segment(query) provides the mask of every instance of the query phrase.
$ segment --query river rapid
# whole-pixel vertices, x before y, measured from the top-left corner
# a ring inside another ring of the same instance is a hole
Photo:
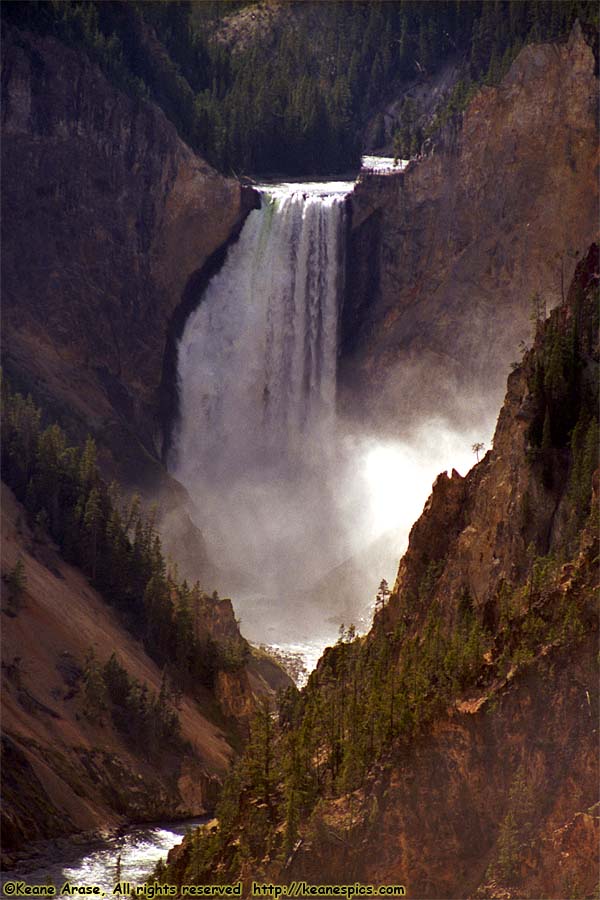
[[[126,881],[134,885],[143,883],[151,874],[157,862],[161,859],[165,860],[170,849],[179,843],[188,830],[206,822],[207,817],[178,822],[139,826],[107,836],[79,836],[35,843],[30,856],[21,858],[14,868],[1,873],[0,878],[2,885],[9,881],[23,881],[30,885],[54,884],[58,893],[65,882],[75,885],[97,885],[110,896],[117,881]]]

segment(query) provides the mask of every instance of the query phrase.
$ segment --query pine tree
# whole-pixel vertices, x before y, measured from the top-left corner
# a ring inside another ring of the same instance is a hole
[[[112,508],[106,520],[104,539],[106,551],[103,557],[102,574],[102,582],[110,592],[114,601],[119,602],[125,596],[127,583],[128,555],[128,543],[120,513],[116,505],[112,505]]]
[[[193,660],[195,646],[193,622],[190,605],[189,589],[185,580],[179,589],[174,621],[175,647],[174,657],[178,680],[184,685],[189,684]]]
[[[247,763],[247,772],[251,784],[255,786],[260,800],[267,806],[271,819],[275,813],[273,793],[278,775],[274,767],[274,731],[272,714],[267,701],[263,698],[260,702],[252,723]]]
[[[60,500],[62,467],[61,463],[66,450],[66,437],[58,425],[54,424],[48,427],[40,436],[38,441],[36,459],[36,487],[39,500],[48,514],[48,527],[54,537],[60,539],[62,535],[64,512]]]
[[[542,468],[542,476],[544,484],[547,488],[551,487],[553,478],[553,448],[550,410],[547,406],[544,418],[541,446]]]
[[[3,426],[3,439],[6,445],[12,464],[20,471],[20,485],[26,485],[30,481],[35,461],[40,429],[41,412],[34,404],[30,395],[24,400],[18,393],[8,403],[4,402],[8,407],[8,424]]]
[[[83,519],[83,523],[86,535],[86,553],[88,570],[93,581],[96,579],[97,566],[98,562],[98,544],[103,522],[103,517],[102,506],[98,489],[94,487],[90,492],[85,507]]]
[[[102,671],[91,647],[86,656],[84,671],[84,715],[92,722],[101,724],[108,705],[108,699]]]
[[[146,623],[144,641],[152,655],[163,666],[172,655],[174,635],[172,609],[172,604],[167,583],[164,577],[160,575],[153,575],[148,582],[144,594],[144,607]]]
[[[129,693],[130,683],[129,678],[126,671],[119,662],[114,651],[102,670],[103,678],[109,698],[113,704],[122,707],[126,705]]]
[[[21,610],[23,595],[26,589],[27,581],[23,560],[19,558],[14,566],[5,577],[8,594],[8,607],[11,612],[15,614]]]
[[[499,877],[506,882],[510,883],[516,873],[517,866],[519,861],[520,845],[518,838],[518,830],[513,812],[509,812],[501,824],[499,834],[497,845],[498,856],[497,859],[497,868]]]
[[[377,592],[375,602],[375,612],[376,614],[383,611],[391,595],[387,581],[382,578]]]
[[[97,450],[95,442],[91,436],[87,436],[79,467],[79,482],[83,493],[87,495],[91,489],[95,486],[98,480],[99,476],[97,465]]]

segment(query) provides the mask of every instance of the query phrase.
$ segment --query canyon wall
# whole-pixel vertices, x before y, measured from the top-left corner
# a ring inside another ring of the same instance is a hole
[[[186,146],[158,107],[118,91],[86,56],[52,39],[10,29],[3,36],[2,81],[2,322],[3,369],[15,389],[32,393],[48,421],[59,420],[77,442],[90,431],[97,440],[102,472],[162,503],[159,514],[167,551],[180,561],[182,572],[212,588],[213,579],[202,536],[186,512],[186,493],[163,468],[165,426],[173,419],[175,343],[186,314],[243,223],[253,201],[253,192],[216,172]],[[254,659],[240,634],[230,600],[207,599],[195,625],[204,638],[217,643],[225,655],[247,658],[245,666],[226,665],[200,699],[183,698],[180,714],[186,752],[165,751],[152,761],[134,752],[106,715],[100,724],[88,721],[82,708],[84,655],[92,647],[102,664],[114,649],[131,674],[159,693],[162,673],[78,571],[64,563],[52,545],[31,536],[26,514],[7,490],[3,497],[3,576],[22,558],[28,585],[21,613],[5,621],[2,649],[4,786],[3,848],[9,855],[27,840],[139,821],[203,814],[211,809],[236,742],[240,742],[259,695],[272,701],[276,689],[292,683],[274,662],[270,667]]]
[[[455,421],[491,414],[499,405],[509,363],[517,358],[519,340],[531,340],[531,296],[538,291],[550,308],[562,299],[579,256],[596,236],[598,208],[597,79],[593,52],[577,22],[567,43],[525,46],[498,87],[483,87],[458,121],[446,125],[431,155],[413,161],[402,174],[362,176],[352,196],[346,302],[343,314],[339,401],[342,412],[396,433],[417,416],[440,415]]]
[[[50,413],[79,434],[92,430],[111,451],[121,477],[139,484],[162,453],[161,387],[166,345],[186,288],[209,258],[228,241],[243,220],[252,200],[237,182],[219,175],[178,138],[175,128],[157,107],[119,92],[86,57],[55,40],[9,29],[4,41],[2,67],[2,194],[3,198],[2,255],[3,339],[4,369],[17,387],[31,391]]]
[[[506,900],[517,898],[592,897],[598,878],[597,849],[600,833],[597,803],[597,673],[594,660],[598,647],[596,633],[578,646],[576,654],[551,648],[532,665],[512,674],[511,680],[474,695],[450,711],[423,740],[416,740],[412,747],[394,752],[380,767],[376,767],[363,789],[339,800],[325,800],[309,834],[285,874],[285,879],[301,879],[314,883],[404,884],[407,897]],[[521,836],[522,820],[510,835],[507,825],[520,815],[519,800],[530,825],[525,841]],[[514,857],[509,857],[510,875],[504,867],[505,840],[514,840]]]
[[[577,404],[587,391],[597,399],[599,255],[595,244],[579,264],[567,300],[538,332],[534,346],[510,377],[492,448],[467,476],[440,474],[420,519],[414,525],[388,606],[379,613],[370,638],[400,628],[419,636],[423,647],[432,610],[442,629],[455,627],[464,601],[496,637],[483,659],[491,674],[484,673],[413,741],[399,742],[374,766],[363,788],[344,796],[323,799],[293,859],[284,867],[285,879],[403,884],[411,897],[486,898],[593,896],[598,877],[598,678],[598,484],[597,453],[590,449],[592,511],[573,549],[569,551],[568,522],[581,511],[573,506],[576,463],[563,445],[548,451],[549,468],[532,438],[541,395],[539,372],[550,368],[557,348],[577,339],[581,358],[575,370]],[[542,637],[535,651],[514,655],[502,674],[498,661],[506,598],[512,592],[512,640],[516,642],[521,620],[537,621]],[[557,611],[571,609],[555,632],[545,625]],[[545,379],[545,402],[559,405]],[[543,566],[554,567],[556,574],[548,578]],[[570,633],[570,615],[579,620]]]
[[[2,839],[3,863],[32,840],[121,825],[129,821],[148,821],[206,814],[212,809],[219,785],[231,761],[231,723],[218,712],[208,689],[204,692],[202,708],[195,698],[183,694],[179,706],[181,733],[188,746],[179,752],[171,745],[152,753],[142,740],[132,738],[125,727],[117,728],[107,704],[101,716],[91,717],[89,691],[84,673],[90,650],[102,666],[114,652],[130,675],[158,696],[164,673],[126,629],[115,612],[90,585],[82,572],[62,559],[50,539],[28,529],[25,510],[4,484],[2,488],[2,573],[3,577],[2,700]],[[20,558],[27,582],[17,610],[12,609],[4,580]],[[240,694],[251,700],[244,672],[237,672]]]

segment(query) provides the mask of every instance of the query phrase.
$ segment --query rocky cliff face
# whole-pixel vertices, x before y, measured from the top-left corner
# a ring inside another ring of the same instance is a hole
[[[430,567],[436,566],[437,592],[451,597],[464,588],[481,612],[494,605],[502,584],[520,584],[531,564],[531,557],[553,555],[564,544],[570,525],[569,505],[573,498],[568,492],[569,461],[564,446],[550,455],[546,464],[541,461],[543,453],[531,443],[539,416],[539,393],[540,367],[549,367],[548,357],[544,363],[543,338],[539,332],[534,347],[508,379],[507,392],[498,420],[492,448],[464,479],[454,470],[450,478],[445,472],[437,478],[423,514],[411,531],[408,550],[401,562],[393,593],[399,599],[393,617],[401,616],[419,594],[419,585]],[[553,312],[552,321],[561,341],[569,334],[584,332],[593,366],[598,356],[591,348],[595,340],[592,308],[588,299],[587,319],[577,305],[577,295],[581,293],[591,297],[598,284],[598,249],[595,244],[580,264],[566,303]],[[560,400],[567,406],[578,403],[575,397]],[[577,413],[574,408],[569,410],[571,430]],[[545,374],[545,391],[549,393],[549,377]],[[583,380],[593,379],[593,367]]]
[[[340,406],[349,415],[359,415],[393,432],[408,425],[416,411],[467,420],[500,403],[504,374],[517,353],[519,339],[530,339],[530,296],[539,291],[550,307],[562,299],[579,255],[596,236],[598,203],[596,110],[598,87],[593,54],[577,23],[567,44],[530,46],[523,50],[498,88],[482,88],[458,123],[447,128],[432,155],[414,161],[402,174],[363,176],[352,195],[346,301],[343,317]]]
[[[598,882],[597,847],[600,821],[597,808],[598,680],[598,540],[597,401],[599,256],[595,245],[580,263],[565,303],[538,327],[535,344],[510,377],[492,448],[466,477],[441,475],[412,533],[389,603],[380,607],[369,635],[327,649],[296,706],[285,709],[269,764],[286,774],[269,795],[238,775],[236,804],[223,807],[223,825],[203,846],[208,855],[195,857],[189,841],[174,859],[166,880],[187,880],[200,864],[207,879],[263,878],[275,882],[402,884],[414,898],[536,898],[593,897]],[[363,775],[352,774],[352,766],[361,766],[360,746],[365,748]]]
[[[598,587],[598,471],[593,478],[592,513],[570,562],[567,535],[574,497],[572,476],[577,466],[564,447],[549,451],[547,468],[532,442],[540,397],[540,367],[552,357],[548,342],[560,346],[576,333],[580,346],[578,402],[596,379],[598,348],[596,300],[600,275],[598,249],[594,246],[579,265],[567,300],[538,334],[534,347],[511,376],[490,452],[466,477],[439,475],[422,515],[411,531],[408,551],[402,559],[389,606],[380,614],[376,628],[404,627],[422,637],[432,610],[443,628],[451,628],[460,614],[461,597],[467,597],[478,617],[495,634],[501,632],[506,598],[517,584],[527,586],[512,597],[514,642],[519,620],[536,618],[541,635],[552,609],[578,608],[582,616],[575,642],[561,647],[568,625],[541,642],[536,652],[513,658],[503,677],[480,676],[476,686],[456,701],[426,735],[390,753],[372,773],[362,791],[324,803],[317,827],[299,851],[285,877],[321,880],[324,866],[330,882],[350,876],[366,883],[403,883],[410,897],[486,898],[592,896],[598,880],[596,848],[600,831],[597,802],[598,683],[597,678],[598,622],[595,598]],[[491,673],[496,662],[497,645],[485,654]],[[551,403],[550,379],[544,378],[544,402]],[[345,833],[345,847],[337,857],[332,848]],[[590,471],[599,462],[590,439]],[[544,565],[558,572],[550,579],[541,572]]]
[[[6,37],[2,61],[3,325],[4,367],[17,385],[33,391],[46,407],[77,431],[93,430],[118,460],[119,474],[139,484],[151,459],[161,457],[163,434],[159,398],[168,336],[173,337],[176,315],[186,288],[214,252],[228,241],[244,218],[248,200],[239,184],[218,174],[189,150],[157,107],[131,99],[114,89],[87,58],[53,40],[11,30]]]
[[[193,613],[196,636],[204,642],[208,639],[218,648],[220,663],[213,686],[197,684],[176,702],[183,742],[165,740],[153,748],[126,727],[127,719],[117,717],[104,690],[102,712],[91,717],[87,660],[91,651],[102,666],[114,653],[130,677],[156,697],[162,692],[164,672],[125,628],[122,621],[76,567],[66,564],[46,534],[28,527],[26,510],[2,483],[2,806],[2,848],[9,866],[12,852],[19,852],[33,840],[136,822],[197,816],[211,811],[236,746],[242,741],[259,698],[272,701],[277,690],[293,684],[274,660],[266,659],[259,670],[239,630],[230,600],[204,596]],[[18,560],[22,561],[25,585],[18,605],[13,604],[7,578]],[[121,707],[121,715],[134,716],[133,706]],[[157,716],[156,708],[150,705],[150,716]]]
[[[580,347],[575,408],[595,381],[598,358],[596,297],[600,275],[597,246],[580,263],[567,300],[539,332],[533,348],[510,377],[491,451],[463,480],[457,473],[439,475],[422,515],[413,528],[388,607],[381,612],[375,627],[387,631],[400,627],[418,635],[424,653],[427,622],[432,610],[443,630],[455,626],[464,598],[493,635],[501,634],[509,594],[513,605],[510,641],[516,643],[521,620],[536,621],[542,635],[551,610],[577,608],[582,616],[575,641],[560,646],[569,627],[566,616],[560,630],[539,641],[536,651],[518,656],[492,679],[482,671],[477,682],[411,744],[400,744],[374,768],[363,789],[324,803],[284,877],[330,881],[356,879],[365,883],[403,883],[411,897],[487,898],[592,896],[598,879],[596,848],[600,823],[597,806],[597,622],[598,544],[595,517],[599,500],[597,478],[593,490],[593,512],[570,561],[567,534],[574,499],[573,474],[577,467],[564,445],[548,451],[547,467],[532,440],[540,401],[552,405],[551,380],[539,373],[575,334]],[[498,638],[484,658],[491,674],[497,664]],[[590,439],[590,471],[598,462]],[[541,573],[545,565],[558,572],[550,579]]]
[[[403,884],[409,898],[538,898],[591,897],[597,883],[597,846],[600,833],[597,804],[597,673],[594,659],[598,643],[596,635],[581,644],[575,657],[555,650],[492,691],[482,692],[448,713],[426,738],[408,750],[391,756],[360,792],[322,805],[317,827],[299,851],[284,877],[331,883],[357,880],[367,884]],[[530,825],[524,838],[524,815]]]

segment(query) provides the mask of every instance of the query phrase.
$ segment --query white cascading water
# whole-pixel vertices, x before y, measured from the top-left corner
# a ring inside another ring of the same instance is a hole
[[[303,587],[338,558],[327,509],[334,502],[323,474],[335,443],[335,409],[338,320],[342,296],[345,195],[353,188],[351,183],[289,184],[261,188],[262,209],[251,212],[221,271],[211,281],[196,311],[190,316],[178,348],[180,419],[173,462],[175,476],[186,486],[198,508],[198,523],[205,533],[212,557],[223,570],[245,575],[272,596]]]
[[[221,271],[211,280],[196,311],[189,318],[178,348],[180,419],[171,466],[195,503],[194,519],[205,535],[210,557],[222,573],[215,587],[232,595],[247,638],[300,649],[308,663],[314,663],[325,643],[335,638],[340,621],[366,624],[380,577],[393,578],[410,527],[420,513],[434,479],[443,468],[469,469],[472,441],[492,431],[493,423],[473,422],[473,432],[455,429],[443,418],[424,421],[403,439],[383,441],[376,435],[342,429],[335,416],[338,322],[342,296],[345,198],[353,183],[281,184],[261,188],[262,208],[251,212]]]

